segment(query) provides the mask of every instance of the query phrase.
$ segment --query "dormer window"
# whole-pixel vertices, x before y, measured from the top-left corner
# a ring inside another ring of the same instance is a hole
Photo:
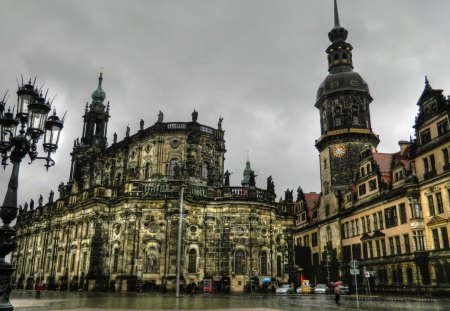
[[[427,130],[423,130],[420,134],[420,140],[422,145],[427,143],[431,141],[431,138],[430,129],[425,129]]]
[[[445,120],[438,122],[437,125],[438,135],[440,136],[446,134],[449,130],[448,121],[446,118]]]

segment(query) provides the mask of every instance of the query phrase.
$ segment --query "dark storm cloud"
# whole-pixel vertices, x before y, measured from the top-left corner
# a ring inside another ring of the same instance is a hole
[[[84,107],[96,85],[100,67],[104,72],[103,87],[111,107],[111,118],[108,129],[109,142],[115,131],[122,140],[128,123],[132,133],[137,132],[141,117],[149,127],[156,121],[158,111],[163,110],[166,121],[189,121],[192,110],[199,110],[199,122],[216,127],[219,116],[223,117],[227,150],[225,167],[234,173],[231,177],[231,184],[239,186],[248,152],[252,167],[258,174],[257,185],[264,188],[267,176],[273,175],[278,196],[287,188],[294,189],[301,185],[305,191],[320,191],[318,154],[313,143],[320,135],[318,110],[314,107],[317,88],[328,73],[325,50],[329,44],[327,33],[333,26],[333,1],[206,0],[109,1],[1,1],[0,40],[2,47],[0,90],[15,90],[15,79],[22,74],[27,78],[37,75],[39,83],[45,82],[51,97],[56,94],[55,104],[58,114],[68,112],[60,148],[55,156],[56,166],[46,173],[42,163],[22,164],[20,177],[19,202],[37,198],[41,192],[46,199],[51,188],[56,192],[59,182],[68,180],[71,148],[74,140],[81,135]],[[450,88],[447,33],[450,28],[448,1],[390,0],[340,0],[339,5],[340,23],[349,30],[348,41],[354,46],[353,57],[355,68],[368,83],[374,100],[371,106],[373,130],[381,137],[379,152],[397,152],[399,140],[409,139],[417,109],[415,104],[423,89],[424,74],[427,74],[433,87],[442,88],[447,95]],[[0,173],[0,196],[3,197],[10,169]],[[14,104],[15,96],[10,96],[9,104]]]

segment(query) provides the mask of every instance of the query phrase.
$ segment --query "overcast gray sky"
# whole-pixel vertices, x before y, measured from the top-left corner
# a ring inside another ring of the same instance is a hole
[[[46,200],[50,189],[57,191],[57,185],[69,177],[70,154],[74,139],[81,136],[84,108],[97,84],[98,73],[102,67],[104,74],[103,88],[111,107],[108,137],[110,144],[115,131],[122,140],[128,123],[132,134],[138,131],[140,118],[144,119],[146,128],[155,123],[159,110],[164,111],[164,122],[190,121],[193,109],[199,111],[199,123],[216,127],[218,119],[222,116],[227,149],[225,167],[232,172],[231,185],[240,185],[248,151],[252,167],[258,175],[257,186],[265,188],[268,175],[273,176],[278,197],[288,188],[296,189],[300,184],[306,192],[320,191],[319,161],[314,142],[320,135],[319,112],[314,106],[317,88],[328,73],[325,50],[330,43],[327,34],[333,26],[333,0],[157,0],[153,1],[97,0],[32,1],[2,0],[0,4],[0,94],[9,89],[12,95],[7,103],[12,106],[16,100],[17,80],[22,73],[25,79],[37,76],[39,85],[44,83],[54,101],[58,114],[68,113],[59,149],[55,155],[56,165],[47,173],[41,160],[30,165],[22,163],[19,186],[19,202],[36,200],[41,192]],[[381,140],[378,152],[398,152],[398,140],[409,140],[417,109],[416,103],[423,89],[425,74],[434,88],[443,88],[446,95],[450,86],[449,61],[450,1],[444,0],[339,0],[340,23],[350,32],[347,41],[353,45],[353,60],[355,68],[367,82],[374,100],[371,105],[372,125]],[[0,173],[0,198],[2,202],[12,165]]]

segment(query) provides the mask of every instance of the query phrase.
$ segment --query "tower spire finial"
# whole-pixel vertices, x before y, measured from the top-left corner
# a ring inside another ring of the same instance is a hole
[[[339,19],[337,4],[337,0],[334,0],[334,17],[335,27],[339,27],[340,26]]]

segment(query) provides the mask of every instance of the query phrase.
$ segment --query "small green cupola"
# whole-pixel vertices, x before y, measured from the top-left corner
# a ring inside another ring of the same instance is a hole
[[[92,96],[91,96],[94,102],[97,101],[103,102],[106,96],[106,95],[102,88],[102,82],[103,78],[102,75],[102,71],[98,79],[98,86],[96,90],[92,93]]]
[[[248,187],[250,184],[250,176],[252,171],[249,159],[247,159],[245,168],[243,174],[244,179],[241,181],[241,185],[244,187]]]

